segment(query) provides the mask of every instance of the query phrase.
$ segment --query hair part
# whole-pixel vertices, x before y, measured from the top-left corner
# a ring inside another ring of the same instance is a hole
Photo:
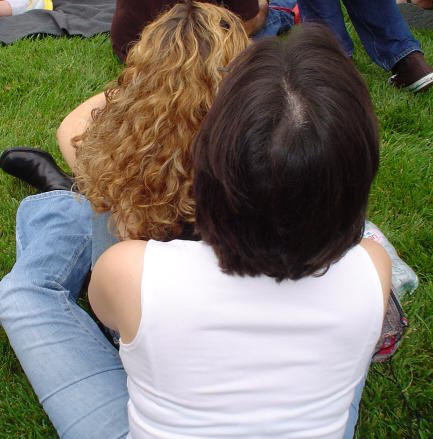
[[[97,212],[110,211],[122,238],[169,239],[181,233],[184,224],[193,223],[195,204],[192,197],[192,168],[191,143],[216,94],[224,69],[234,57],[248,45],[248,38],[239,19],[230,11],[214,5],[189,1],[178,4],[144,28],[139,41],[131,48],[126,61],[126,67],[116,82],[110,85],[105,92],[106,106],[93,114],[94,121],[84,134],[75,139],[77,151],[76,181],[79,191],[87,197]]]
[[[201,127],[194,144],[195,158],[194,194],[196,201],[196,229],[215,250],[221,266],[226,272],[252,276],[263,274],[282,280],[322,274],[361,239],[370,187],[378,168],[378,128],[375,114],[366,85],[352,63],[345,55],[332,35],[325,27],[315,24],[305,24],[291,32],[287,41],[276,39],[263,40],[250,47],[234,61],[214,103]]]

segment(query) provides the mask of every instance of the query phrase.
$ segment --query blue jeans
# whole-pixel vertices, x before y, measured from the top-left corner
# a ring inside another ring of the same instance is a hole
[[[349,409],[349,415],[348,420],[343,438],[344,439],[352,439],[354,435],[358,418],[359,411],[359,407],[368,372],[368,369],[364,376],[356,387],[353,400]]]
[[[394,0],[343,0],[344,5],[366,51],[374,62],[384,69],[389,70],[400,60],[412,52],[421,50],[420,44],[412,35],[408,26],[401,15]],[[351,39],[346,29],[340,5],[340,0],[299,0],[298,4],[303,21],[315,21],[322,22],[329,27],[339,40],[348,56],[352,56],[354,47]]]
[[[22,202],[17,212],[17,260],[12,270],[0,283],[0,321],[18,358],[41,403],[61,438],[70,439],[99,439],[124,438],[128,432],[126,376],[117,351],[106,339],[94,321],[76,302],[90,266],[91,254],[92,212],[89,204],[82,196],[78,201],[76,194],[64,191],[54,191],[29,197]],[[359,402],[364,384],[364,379],[356,388],[344,439],[351,439],[356,422]]]
[[[17,242],[17,260],[12,270],[0,283],[0,321],[23,368],[39,399],[60,437],[70,439],[103,439],[124,437],[128,434],[126,377],[118,353],[107,340],[93,320],[76,302],[90,266],[91,254],[91,208],[87,201],[70,192],[55,191],[26,198],[21,204],[17,214],[16,238]]]
[[[97,260],[103,252],[113,245],[119,241],[116,236],[110,232],[109,223],[110,213],[106,213],[100,214],[93,213],[92,218],[92,241],[91,264],[92,268],[93,268]]]

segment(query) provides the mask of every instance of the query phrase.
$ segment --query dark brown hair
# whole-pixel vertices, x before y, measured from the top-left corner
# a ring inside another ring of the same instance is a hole
[[[379,162],[377,121],[366,85],[327,28],[317,24],[306,24],[293,31],[286,42],[276,39],[263,40],[251,46],[233,62],[214,103],[199,131],[194,144],[194,192],[196,203],[196,229],[216,252],[220,265],[226,272],[252,276],[264,274],[278,279],[297,279],[310,275],[323,273],[361,239],[370,187],[377,171]]]

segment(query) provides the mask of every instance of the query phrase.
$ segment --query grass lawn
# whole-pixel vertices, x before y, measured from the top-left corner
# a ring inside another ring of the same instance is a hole
[[[354,60],[368,83],[381,126],[381,168],[370,197],[369,218],[380,226],[401,255],[416,270],[421,284],[413,296],[407,297],[403,301],[411,326],[400,349],[393,359],[393,369],[403,393],[412,409],[418,410],[422,417],[419,425],[409,423],[408,412],[397,386],[389,381],[389,365],[375,365],[371,368],[361,405],[360,420],[356,438],[408,438],[412,429],[414,437],[433,438],[433,143],[433,89],[421,96],[392,89],[386,83],[388,75],[372,63],[357,42]],[[116,77],[121,68],[112,55],[108,36],[98,36],[92,39],[47,37],[42,39],[20,41],[11,46],[0,47],[0,151],[8,147],[22,145],[38,146],[52,153],[63,168],[67,169],[56,146],[55,131],[65,115],[86,98],[102,90],[107,82]],[[0,438],[55,438],[56,434],[26,379],[2,329],[0,327]],[[0,279],[12,268],[15,258],[15,212],[21,200],[34,192],[28,186],[0,172]],[[428,61],[433,65],[433,33],[416,33],[422,44]]]

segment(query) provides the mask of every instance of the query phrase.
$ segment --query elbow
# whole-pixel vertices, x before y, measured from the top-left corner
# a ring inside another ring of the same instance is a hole
[[[75,148],[72,143],[73,136],[68,117],[66,117],[62,122],[58,128],[56,132],[56,137],[59,149],[64,159],[72,170],[74,170],[76,159],[76,153]]]

